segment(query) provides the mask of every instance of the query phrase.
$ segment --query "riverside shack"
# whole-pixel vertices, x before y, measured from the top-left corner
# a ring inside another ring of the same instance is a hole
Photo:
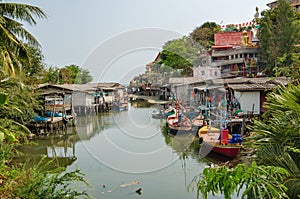
[[[98,83],[97,87],[98,99],[98,100],[103,102],[103,109],[106,110],[114,110],[118,111],[123,110],[125,109],[126,111],[128,104],[128,99],[126,88],[122,85],[118,83],[112,82],[105,82],[103,83]]]

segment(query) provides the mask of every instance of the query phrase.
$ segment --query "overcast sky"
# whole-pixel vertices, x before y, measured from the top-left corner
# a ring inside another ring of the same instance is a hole
[[[96,74],[93,80],[113,81],[129,78],[130,75],[140,73],[145,66],[145,64],[154,59],[157,53],[165,42],[180,36],[189,34],[198,26],[208,21],[224,25],[232,23],[237,24],[251,21],[255,13],[255,6],[259,7],[260,11],[267,9],[268,0],[254,0],[250,1],[242,0],[185,0],[117,0],[109,0],[105,1],[101,0],[35,0],[19,0],[19,2],[38,6],[47,13],[49,19],[39,20],[37,26],[31,27],[26,26],[31,33],[38,39],[42,46],[45,62],[49,65],[60,67],[71,64],[75,64],[89,69],[94,75],[95,71],[105,71],[110,75],[106,77]],[[136,40],[149,40],[145,43],[141,42],[136,42]],[[118,71],[120,74],[111,74]],[[107,67],[112,69],[107,71]],[[95,60],[96,56],[99,60]]]

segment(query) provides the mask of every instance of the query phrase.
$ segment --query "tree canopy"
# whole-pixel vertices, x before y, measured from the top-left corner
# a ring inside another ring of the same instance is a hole
[[[69,65],[62,68],[49,67],[49,68],[46,72],[45,78],[44,81],[48,83],[61,84],[65,84],[63,83],[70,84],[85,84],[91,81],[92,81],[92,77],[87,69],[83,69],[80,67],[76,65],[72,64],[73,65]]]
[[[200,52],[200,45],[195,41],[192,38],[184,36],[182,38],[169,41],[163,46],[163,50],[161,53],[161,59],[158,63],[163,64],[172,67],[172,68],[177,70],[181,70],[183,75],[191,75],[192,73],[192,68],[193,66],[198,64],[199,60],[198,56]]]
[[[261,61],[265,63],[267,75],[272,76],[277,75],[294,76],[294,71],[286,69],[295,64],[293,64],[295,60],[295,56],[299,58],[299,50],[296,46],[300,41],[300,23],[299,16],[294,8],[292,8],[286,0],[277,0],[277,6],[273,9],[267,10],[262,12],[262,17],[259,22],[261,27],[258,33],[258,37],[260,41],[261,51],[260,55]],[[296,70],[299,77],[299,64]]]
[[[196,41],[202,46],[206,49],[209,49],[214,43],[214,34],[218,32],[221,32],[221,29],[219,25],[218,25],[214,22],[205,22],[205,23],[201,25],[201,26],[194,29],[190,35],[192,39]]]

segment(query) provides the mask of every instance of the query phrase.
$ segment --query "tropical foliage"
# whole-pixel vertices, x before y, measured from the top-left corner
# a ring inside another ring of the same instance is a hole
[[[65,68],[60,69],[60,76],[61,80],[60,83],[65,83],[72,84],[76,83],[77,84],[84,84],[89,82],[92,80],[92,76],[90,75],[88,70],[80,68],[79,66],[74,65],[71,65],[67,66],[63,67]]]
[[[264,116],[266,120],[260,121],[255,121],[253,129],[252,129],[255,133],[252,138],[254,147],[258,149],[257,154],[259,158],[259,163],[263,165],[270,165],[283,168],[290,174],[282,180],[283,184],[288,188],[287,193],[290,198],[295,198],[300,195],[300,169],[299,165],[300,159],[300,127],[300,86],[290,85],[288,88],[280,87],[277,92],[272,93],[268,96],[268,100],[265,104],[267,111]]]
[[[38,97],[33,93],[34,84],[41,82],[44,70],[43,59],[38,42],[23,26],[21,22],[25,22],[31,25],[36,24],[35,17],[40,18],[46,18],[45,13],[37,7],[23,4],[9,3],[0,2],[0,186],[0,198],[74,198],[87,196],[86,192],[82,192],[75,190],[69,186],[74,181],[85,182],[82,173],[77,170],[73,172],[63,173],[64,169],[59,168],[49,171],[46,170],[44,165],[45,161],[31,168],[26,168],[26,165],[15,164],[12,160],[19,155],[17,148],[26,138],[30,131],[26,126],[31,120],[35,109],[39,109]]]
[[[192,66],[199,64],[199,60],[198,56],[200,52],[201,47],[200,46],[197,42],[189,37],[182,37],[182,38],[169,41],[163,46],[163,50],[161,53],[161,59],[158,64],[163,64],[177,70],[181,70],[182,74],[191,76],[192,74]]]
[[[265,63],[267,71],[266,71],[269,76],[275,75],[284,75],[293,77],[295,71],[289,70],[281,70],[281,68],[287,68],[294,64],[295,56],[299,58],[299,54],[294,54],[300,51],[296,46],[300,41],[300,20],[299,16],[294,8],[292,8],[286,0],[278,0],[276,8],[268,10],[262,12],[262,17],[259,22],[261,27],[258,33],[258,37],[260,41],[261,50],[260,57],[261,55],[261,60]],[[296,65],[296,74],[300,75],[299,74],[299,65]]]
[[[214,22],[205,22],[205,23],[195,29],[194,29],[192,33],[190,33],[191,38],[196,41],[202,46],[206,49],[209,49],[214,43],[214,34],[218,32],[221,32],[221,29],[219,25],[218,25]]]
[[[84,178],[84,174],[77,170],[70,172],[64,172],[65,168],[59,167],[54,168],[49,170],[48,165],[53,163],[51,160],[50,162],[40,161],[38,164],[31,168],[27,168],[24,166],[17,165],[12,163],[12,157],[15,157],[18,152],[13,145],[0,145],[0,198],[28,198],[32,199],[47,198],[51,199],[70,198],[89,198],[86,191],[79,191],[70,186],[76,182],[80,185],[81,184],[88,185]]]
[[[64,83],[71,84],[85,84],[91,81],[92,81],[92,77],[87,69],[84,69],[76,65],[70,65],[62,68],[49,67],[49,69],[45,72],[46,74],[44,78],[44,81],[48,83],[61,84],[66,84]]]
[[[22,66],[31,64],[31,59],[24,41],[33,46],[39,46],[39,44],[35,38],[25,29],[23,25],[20,21],[26,22],[31,25],[35,25],[36,23],[35,17],[42,18],[46,17],[45,13],[39,8],[34,6],[24,4],[8,3],[0,2],[0,42],[0,48],[1,54],[0,63],[0,68],[3,74],[9,76],[14,77],[22,72]]]
[[[224,166],[211,169],[206,168],[201,176],[196,176],[193,181],[196,185],[197,189],[197,198],[201,194],[203,198],[207,199],[210,192],[213,195],[219,194],[223,194],[226,199],[230,199],[235,193],[239,196],[242,190],[241,198],[288,198],[285,192],[286,188],[281,182],[283,178],[283,176],[288,175],[287,171],[282,168],[278,167],[268,166],[257,166],[255,162],[250,166],[243,164],[239,164],[237,167],[229,169]]]

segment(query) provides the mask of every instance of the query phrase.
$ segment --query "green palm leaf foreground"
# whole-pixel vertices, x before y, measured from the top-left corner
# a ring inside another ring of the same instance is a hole
[[[26,48],[24,42],[34,46],[39,46],[39,44],[35,37],[26,30],[21,22],[24,22],[30,25],[35,25],[36,23],[35,18],[46,18],[46,14],[38,7],[24,4],[12,3],[0,2],[0,53],[1,51],[0,60],[0,66],[3,74],[14,77],[16,76],[17,72],[21,72],[22,65],[26,64],[30,64],[30,57]]]
[[[253,144],[257,149],[257,154],[260,164],[266,165],[270,165],[283,168],[290,174],[283,179],[283,184],[288,188],[287,193],[290,198],[297,198],[300,194],[300,116],[300,85],[291,85],[287,87],[280,87],[277,91],[270,94],[264,107],[268,110],[265,114],[266,118],[262,121],[254,121],[254,125],[252,129],[255,133],[251,140],[254,140]]]

